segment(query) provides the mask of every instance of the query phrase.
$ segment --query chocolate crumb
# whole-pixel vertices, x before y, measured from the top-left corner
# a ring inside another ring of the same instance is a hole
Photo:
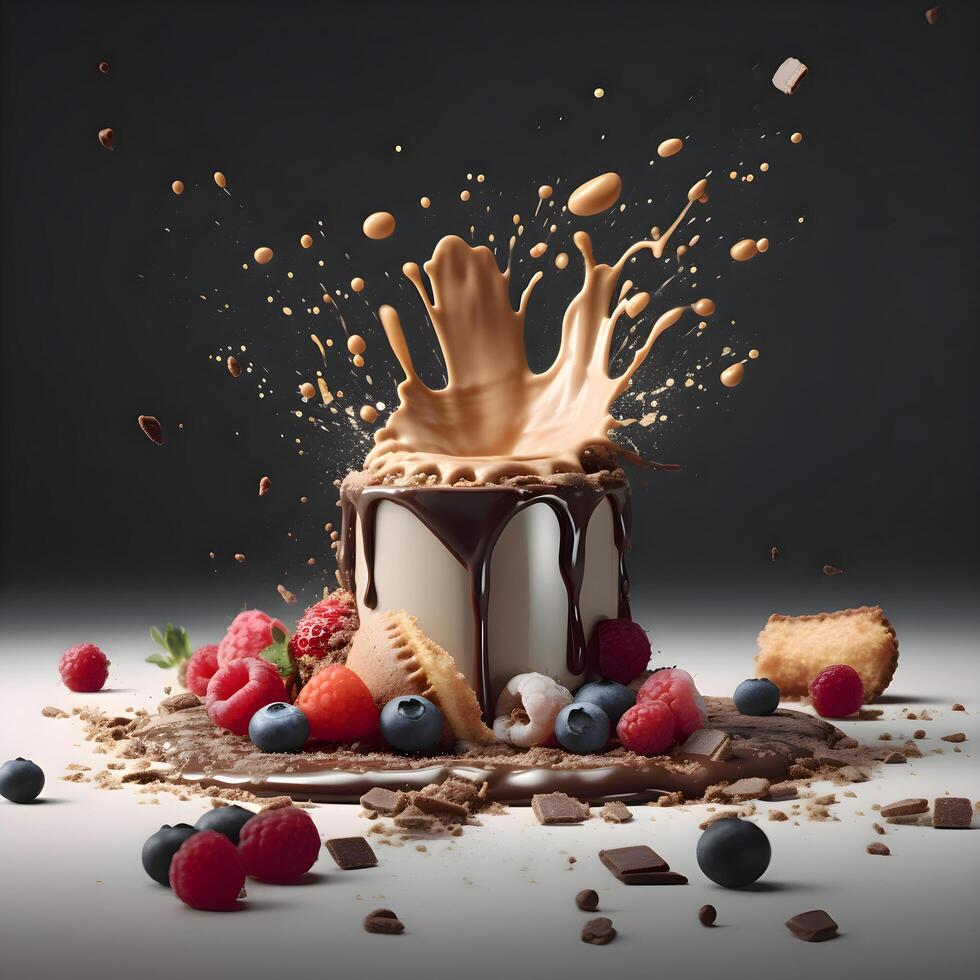
[[[717,917],[717,912],[714,906],[710,905],[704,905],[699,909],[698,916],[698,920],[703,926],[710,927],[714,925]]]
[[[843,569],[826,563],[823,567],[823,573],[827,576],[834,576],[843,574]]]
[[[794,799],[798,796],[798,788],[796,784],[791,782],[786,781],[770,785],[767,797],[769,800],[778,801]]]
[[[838,925],[825,910],[813,910],[796,915],[786,921],[786,925],[795,936],[803,941],[810,942],[821,942],[832,938],[837,935]]]
[[[906,756],[899,752],[890,752],[884,757],[883,762],[886,764],[903,764],[907,762]]]
[[[873,828],[877,834],[882,835],[886,835],[887,831],[881,824],[877,822],[873,822]]]
[[[602,806],[601,816],[604,821],[612,823],[624,823],[633,820],[632,814],[628,807],[621,801],[608,801]]]
[[[941,6],[937,5],[936,6],[929,8],[925,11],[925,17],[929,25],[933,25],[938,22],[941,12]]]
[[[890,856],[891,852],[888,846],[879,842],[874,842],[867,845],[866,850],[869,855]]]
[[[576,894],[575,899],[575,904],[580,910],[591,912],[597,910],[599,901],[598,895],[596,891],[592,889],[583,889]]]
[[[278,593],[285,603],[290,604],[294,603],[297,601],[294,593],[287,589],[281,583],[276,587]]]
[[[546,825],[580,823],[589,817],[589,805],[560,792],[555,792],[548,794],[536,794],[532,796],[531,806],[533,812],[540,824]]]
[[[953,743],[961,743],[967,740],[966,734],[962,732],[958,732],[949,735],[941,736],[942,741]]]
[[[189,692],[185,692],[163,699],[160,703],[158,709],[159,714],[166,715],[193,708],[199,707],[202,703],[198,696]],[[127,723],[132,719],[124,719]]]
[[[966,710],[964,705],[960,703],[953,704],[951,709],[952,711],[965,712]]]
[[[777,546],[772,546],[770,550],[770,557],[772,562],[775,562],[779,556],[779,552]]]
[[[887,818],[899,817],[920,814],[928,811],[928,800],[921,798],[904,799],[880,808],[880,813],[882,817]]]
[[[101,145],[108,150],[113,150],[114,134],[112,128],[104,128],[99,131],[98,136]],[[148,437],[159,445],[162,445],[162,436],[159,442],[152,436],[147,433]],[[154,423],[157,420],[153,419]]]
[[[768,820],[775,822],[783,822],[788,820],[789,818],[785,812],[777,809],[772,809],[768,815]]]
[[[367,916],[364,921],[364,928],[368,933],[397,935],[404,932],[404,925],[393,911],[386,909],[376,909]]]
[[[48,718],[59,719],[72,717],[68,713],[61,709],[52,706],[48,706],[41,709],[41,715]]]
[[[387,815],[397,812],[401,799],[401,794],[382,787],[374,787],[360,798],[360,805],[366,809]]]
[[[612,941],[617,933],[610,918],[600,917],[588,921],[582,929],[581,938],[583,942],[596,945],[605,945]]]

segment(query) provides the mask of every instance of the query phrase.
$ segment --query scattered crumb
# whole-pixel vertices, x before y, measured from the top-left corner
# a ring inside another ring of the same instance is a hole
[[[866,852],[872,855],[889,856],[891,853],[888,846],[879,842],[875,842],[867,845]]]
[[[777,809],[774,809],[769,812],[768,819],[769,821],[780,822],[788,821],[789,818],[785,812]]]
[[[42,716],[49,718],[60,719],[72,717],[68,713],[57,707],[47,706],[41,709]]]
[[[961,743],[967,740],[966,734],[962,732],[958,732],[949,735],[941,736],[942,741],[954,743]]]

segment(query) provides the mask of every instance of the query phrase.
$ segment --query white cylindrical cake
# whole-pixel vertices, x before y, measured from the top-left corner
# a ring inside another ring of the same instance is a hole
[[[560,474],[550,478],[480,486],[403,486],[373,483],[369,474],[351,474],[342,485],[343,526],[339,558],[342,575],[356,599],[363,624],[389,610],[404,609],[416,617],[421,630],[452,655],[489,719],[496,695],[513,675],[533,671],[546,674],[573,689],[596,670],[589,657],[587,640],[598,620],[628,615],[628,585],[623,568],[623,552],[628,542],[629,520],[627,487],[621,472],[595,474]]]

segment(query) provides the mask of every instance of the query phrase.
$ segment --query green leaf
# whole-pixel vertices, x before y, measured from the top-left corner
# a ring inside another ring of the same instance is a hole
[[[150,629],[150,635],[155,644],[166,649],[166,645],[163,637],[158,628],[153,625]]]
[[[169,668],[171,665],[168,659],[161,654],[152,654],[146,658],[146,662],[150,663],[162,668]]]
[[[166,652],[167,656],[156,654],[147,658],[147,662],[151,662],[162,668],[167,669],[177,667],[190,660],[193,652],[187,631],[172,624],[168,624],[162,633],[156,626],[150,628],[151,639]]]
[[[273,626],[271,630],[273,639],[276,644],[285,643],[286,639],[286,635],[284,631],[277,626]]]
[[[261,651],[260,657],[275,666],[283,679],[288,679],[297,673],[297,668],[291,657],[285,635],[281,630],[273,628],[274,641]]]

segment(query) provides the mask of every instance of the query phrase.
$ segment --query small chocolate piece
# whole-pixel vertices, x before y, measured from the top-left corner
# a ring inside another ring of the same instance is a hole
[[[364,920],[364,928],[367,932],[377,934],[387,934],[396,935],[404,932],[404,925],[393,911],[386,909],[377,909],[370,913]]]
[[[927,735],[926,731],[922,729],[916,729],[913,733],[913,738],[918,739],[926,739]]]
[[[469,809],[464,805],[432,795],[427,795],[420,793],[415,798],[415,806],[425,813],[436,815],[445,815],[465,818],[469,816]]]
[[[597,910],[599,900],[597,892],[592,889],[585,889],[578,892],[575,898],[576,905],[580,910],[591,912]]]
[[[964,705],[960,703],[953,704],[951,709],[952,711],[965,712],[966,710]]]
[[[720,788],[713,794],[709,788],[709,793],[712,797],[719,798],[727,802],[740,802],[762,798],[767,795],[770,787],[770,781],[762,777],[746,777]]]
[[[843,574],[843,569],[826,563],[823,567],[823,573],[827,576],[835,576]]]
[[[416,805],[410,805],[393,817],[393,823],[400,828],[426,833],[434,833],[440,831],[443,827],[441,821],[434,815],[424,813]]]
[[[767,796],[768,800],[779,801],[798,798],[798,788],[796,784],[789,781],[771,784]]]
[[[159,421],[155,416],[145,415],[138,416],[138,423],[140,428],[148,439],[158,446],[163,445],[164,439],[162,427]]]
[[[710,905],[704,905],[699,909],[698,916],[699,922],[704,926],[709,927],[714,925],[717,917],[717,912],[714,906]]]
[[[920,798],[913,798],[909,799],[904,799],[880,808],[880,815],[885,818],[889,818],[913,815],[928,812],[928,800]]]
[[[874,842],[867,845],[866,850],[870,855],[889,856],[891,853],[889,847],[882,843],[878,842]]]
[[[600,917],[588,921],[582,929],[581,939],[584,942],[596,945],[605,945],[612,941],[617,934],[610,918]]]
[[[646,885],[684,885],[689,882],[685,875],[671,871],[661,872],[635,872],[618,876],[622,883],[633,886]]]
[[[934,25],[940,19],[941,7],[937,5],[925,10],[925,16],[929,25]]]
[[[966,829],[971,826],[973,810],[970,800],[966,798],[941,797],[934,800],[933,815],[933,827],[943,829]]]
[[[370,843],[363,837],[332,838],[325,841],[325,846],[336,864],[343,870],[349,870],[373,867],[379,863]]]
[[[374,787],[360,798],[360,805],[365,809],[371,810],[377,813],[388,815],[396,812],[400,803],[400,794],[391,790],[381,787]]]
[[[680,748],[680,754],[701,756],[714,761],[726,761],[731,758],[732,753],[730,736],[725,732],[709,729],[700,729],[692,733]]]
[[[882,761],[886,764],[903,764],[907,762],[906,756],[899,752],[891,752],[886,755]]]
[[[632,874],[669,871],[669,864],[647,845],[635,845],[619,848],[600,850],[598,854],[601,863],[606,867],[618,878],[622,881],[623,876]]]
[[[838,925],[825,910],[812,910],[797,915],[787,920],[786,925],[795,936],[805,942],[821,942],[837,936]]]
[[[835,756],[824,754],[820,754],[816,756],[816,761],[820,767],[840,768],[847,764],[846,761]]]
[[[532,798],[531,805],[535,816],[542,825],[565,824],[580,823],[589,817],[589,806],[562,792],[554,792],[549,794],[535,794]]]
[[[104,128],[99,131],[98,136],[101,145],[108,150],[112,150],[114,141],[114,131],[110,128]]]
[[[615,801],[608,801],[602,806],[601,816],[604,821],[614,823],[623,823],[631,821],[633,817],[632,813],[623,801],[613,800]]]
[[[158,714],[166,715],[198,707],[203,703],[198,696],[190,692],[184,692],[162,699],[158,706]],[[113,720],[115,724],[126,725],[134,719],[121,717]]]
[[[941,736],[941,740],[952,743],[961,743],[967,740],[966,734],[962,732],[958,732],[949,735]]]

